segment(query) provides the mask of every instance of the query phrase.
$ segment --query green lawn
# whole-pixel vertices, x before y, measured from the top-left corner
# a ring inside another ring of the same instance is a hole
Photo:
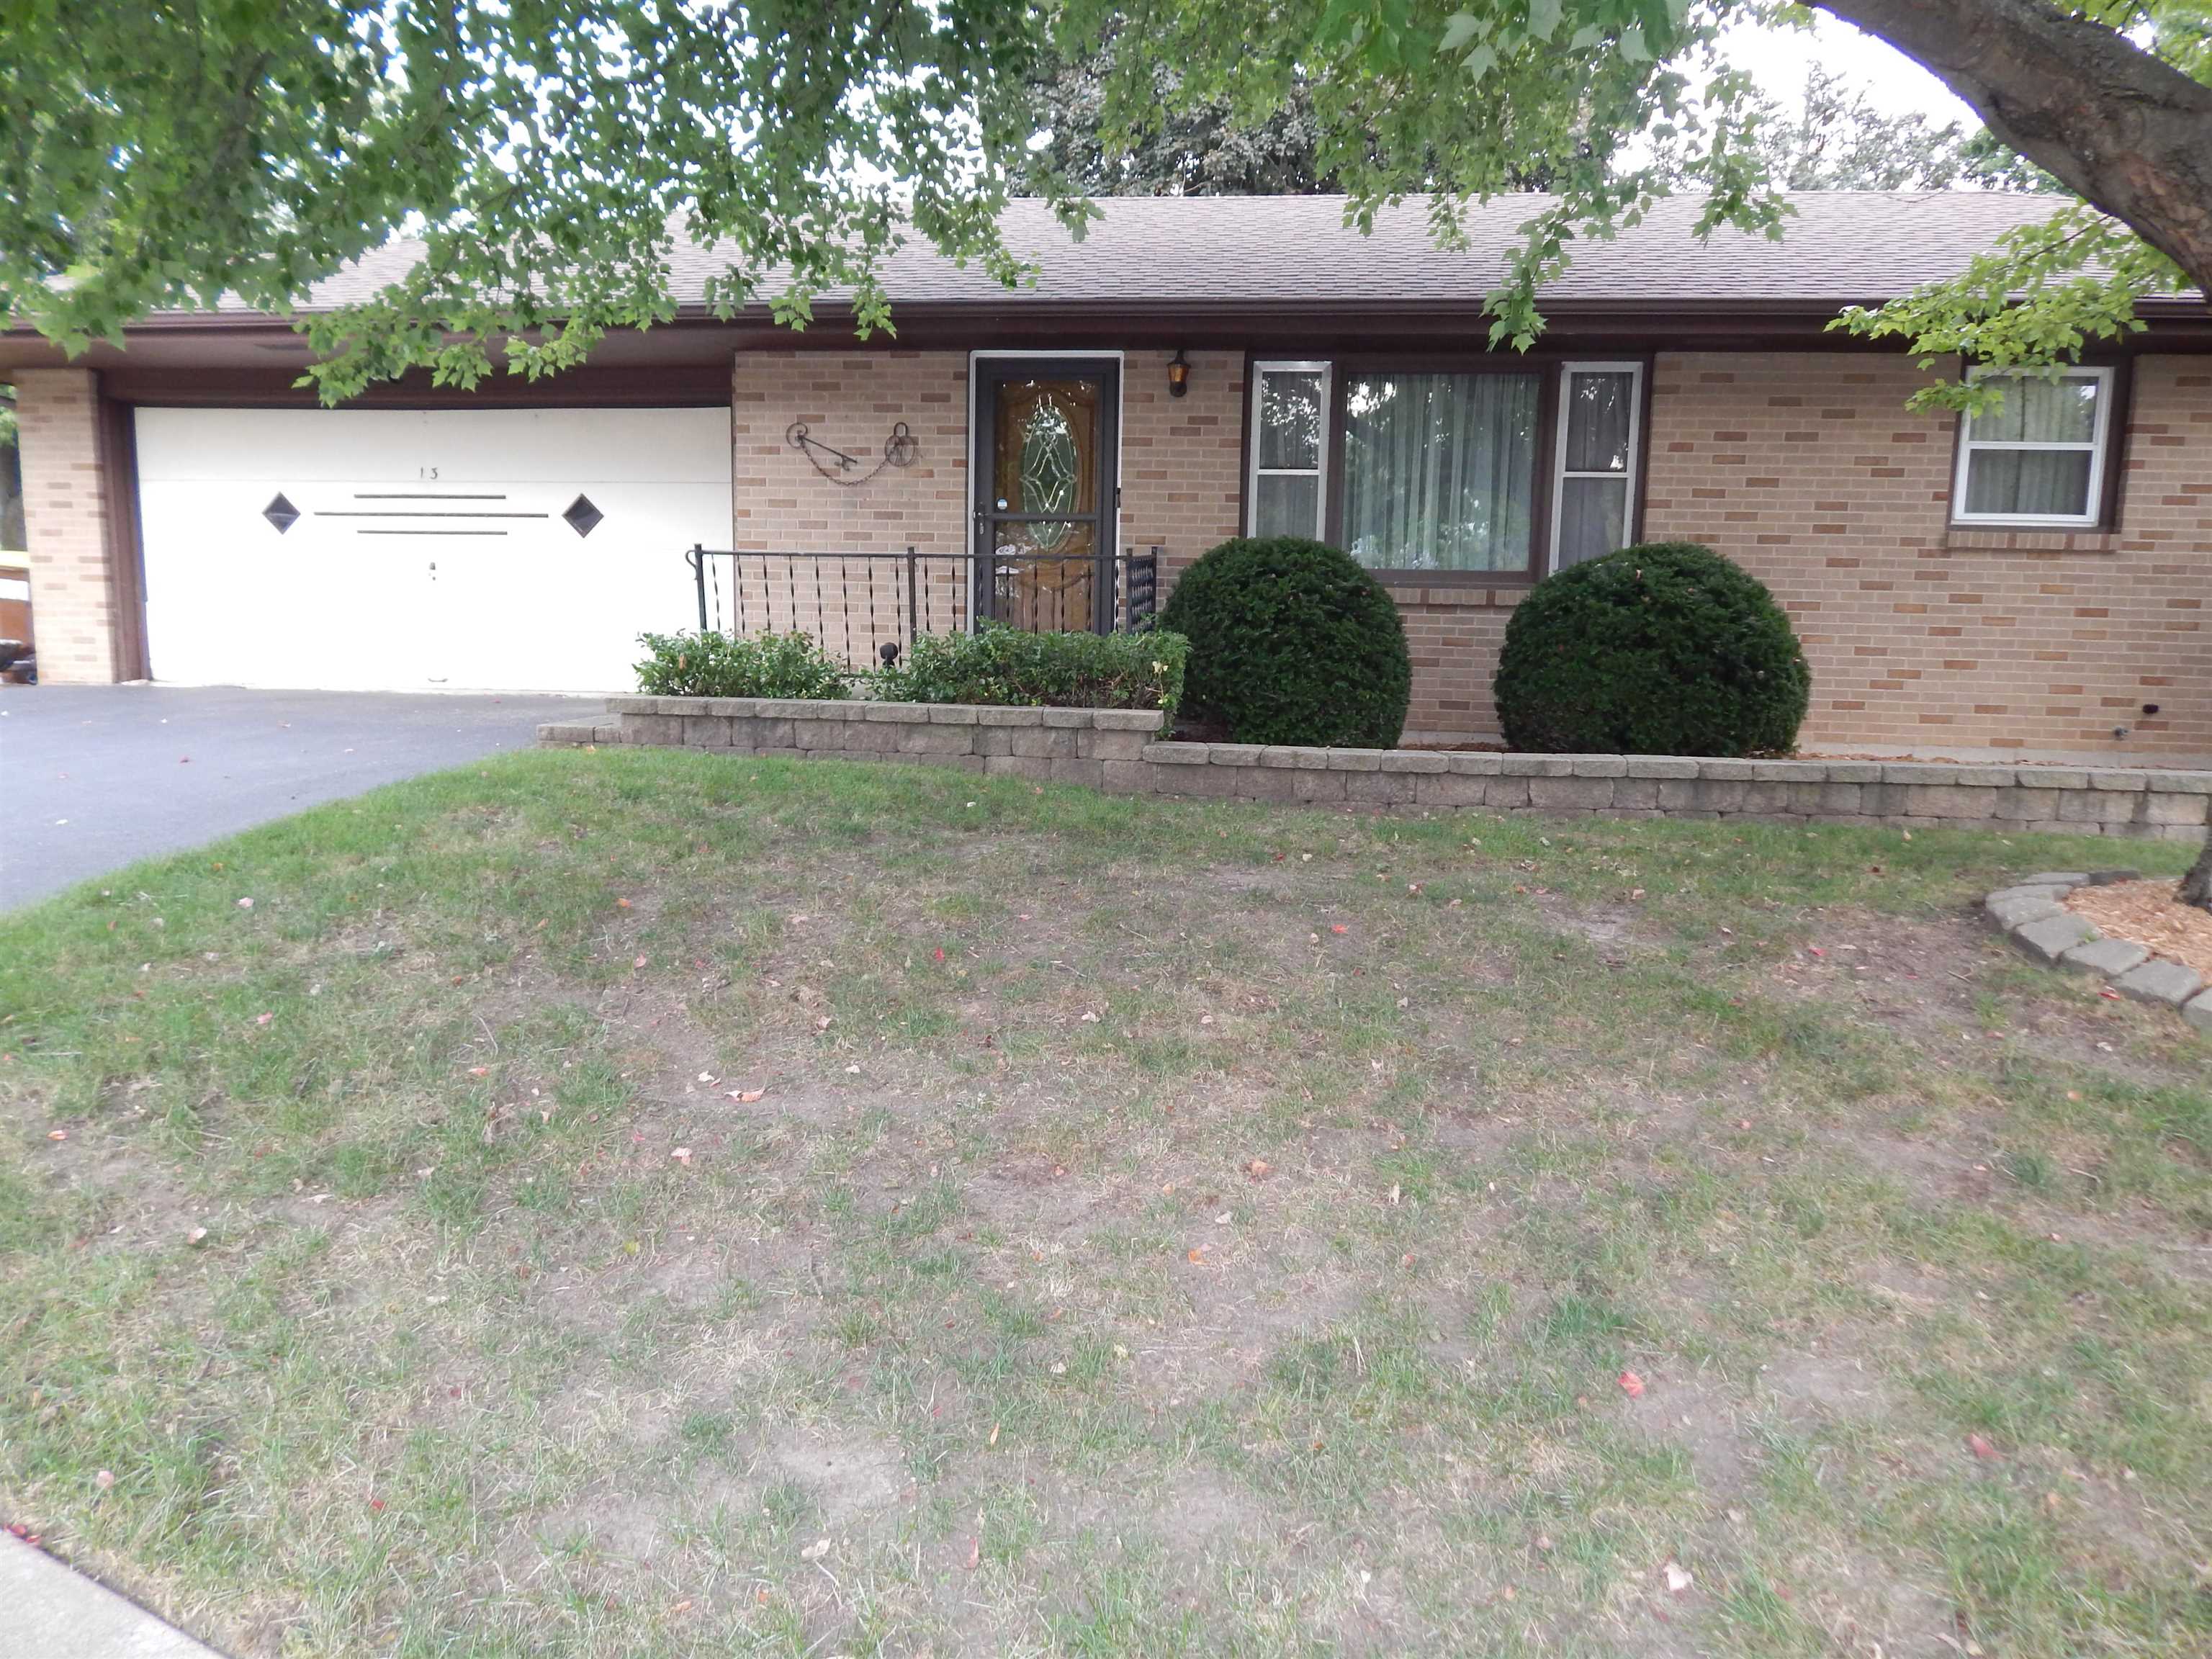
[[[339,804],[0,920],[0,1515],[216,1643],[249,1655],[1250,1654],[2185,1656],[2212,1648],[2212,1051],[2176,1019],[2026,963],[1972,920],[1979,894],[2026,872],[2112,859],[2178,870],[2189,848],[2019,837],[1595,821],[1365,817],[1130,800],[928,770],[584,750],[520,755]]]

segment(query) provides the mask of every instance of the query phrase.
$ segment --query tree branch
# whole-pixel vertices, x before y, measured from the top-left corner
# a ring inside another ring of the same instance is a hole
[[[2212,89],[2144,51],[2118,32],[2036,0],[1815,0],[1819,9],[1881,39],[1933,72],[1972,107],[1997,137],[2175,261],[2205,293],[2212,294]]]

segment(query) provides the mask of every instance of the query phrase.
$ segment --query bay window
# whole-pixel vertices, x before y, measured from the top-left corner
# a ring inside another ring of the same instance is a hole
[[[1644,368],[1643,363],[1489,362],[1471,371],[1354,361],[1261,361],[1254,363],[1245,523],[1253,536],[1297,534],[1334,542],[1372,570],[1471,582],[1522,582],[1626,544],[1635,527]]]
[[[2111,435],[2113,369],[2094,368],[2065,371],[2054,378],[2005,373],[2001,401],[1987,410],[1963,416],[1953,497],[1954,521],[1962,525],[2095,526],[2102,515]]]

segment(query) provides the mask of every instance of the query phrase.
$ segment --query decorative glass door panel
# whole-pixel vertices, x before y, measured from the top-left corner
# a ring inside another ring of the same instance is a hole
[[[977,613],[1030,631],[1088,630],[1109,625],[1113,602],[1111,560],[1115,532],[1115,364],[990,361],[979,363],[976,531],[978,562]]]

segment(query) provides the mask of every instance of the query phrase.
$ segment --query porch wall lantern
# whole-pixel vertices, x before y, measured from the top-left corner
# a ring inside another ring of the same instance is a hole
[[[1170,394],[1172,398],[1180,398],[1188,394],[1190,369],[1184,350],[1179,348],[1168,366],[1168,381]]]

